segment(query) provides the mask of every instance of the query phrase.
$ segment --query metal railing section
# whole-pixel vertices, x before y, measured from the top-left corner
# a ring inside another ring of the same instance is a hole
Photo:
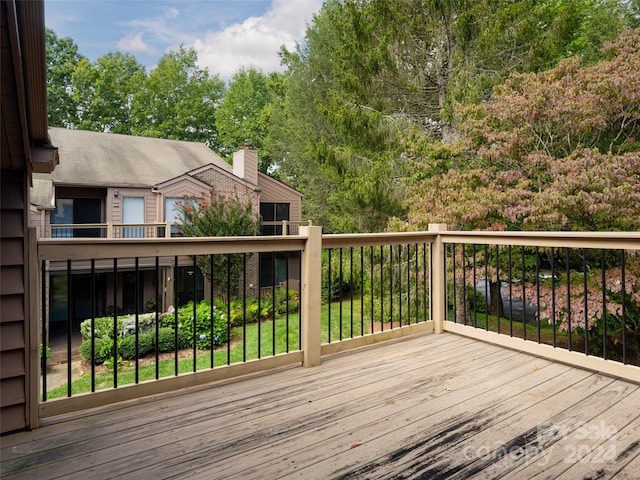
[[[446,329],[457,331],[460,324],[553,348],[621,364],[640,365],[640,233],[553,233],[447,232],[442,235],[446,248],[444,275],[446,284]],[[584,364],[584,358],[576,357],[575,364]]]
[[[285,239],[269,237],[153,239],[88,239],[40,240],[38,250],[41,287],[41,402],[46,403],[55,398],[65,398],[180,376],[301,350],[300,297],[301,254],[305,238],[290,236]],[[280,284],[261,277],[262,271],[276,271],[270,259],[285,258],[285,278]]]
[[[356,236],[328,235],[323,236],[322,277],[322,308],[327,320],[323,323],[322,343],[331,343],[366,335],[379,333],[431,320],[430,305],[431,289],[430,247],[432,236],[423,234],[405,234],[399,237],[371,235]]]

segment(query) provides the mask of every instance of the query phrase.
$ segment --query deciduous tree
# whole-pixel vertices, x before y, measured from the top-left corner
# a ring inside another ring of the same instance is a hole
[[[182,47],[178,51],[165,54],[159,61],[157,67],[150,72],[144,86],[134,97],[134,124],[130,132],[135,135],[202,142],[213,148],[219,147],[219,140],[216,128],[216,109],[222,95],[224,84],[217,75],[211,75],[207,69],[202,69],[197,66],[197,55],[195,50]]]
[[[67,127],[74,123],[76,115],[76,107],[72,96],[73,92],[72,76],[79,62],[84,58],[78,51],[78,47],[70,37],[59,38],[52,29],[46,28],[45,33],[47,72],[47,99],[48,121],[50,126]]]

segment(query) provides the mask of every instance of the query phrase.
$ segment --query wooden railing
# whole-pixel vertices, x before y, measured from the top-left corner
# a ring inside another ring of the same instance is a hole
[[[41,239],[37,245],[37,259],[32,266],[32,276],[40,278],[40,305],[32,305],[33,317],[43,320],[33,327],[46,350],[49,309],[49,274],[65,272],[68,278],[80,271],[90,279],[102,269],[112,298],[117,303],[118,276],[122,271],[143,268],[153,273],[158,301],[162,292],[176,287],[162,279],[164,275],[173,278],[177,266],[214,264],[214,259],[244,256],[244,281],[240,282],[240,311],[255,294],[260,311],[271,288],[274,313],[276,293],[293,289],[293,298],[299,297],[299,314],[284,304],[282,327],[269,323],[270,341],[277,336],[276,328],[285,328],[284,337],[295,336],[283,351],[268,348],[253,358],[246,347],[236,363],[227,349],[224,365],[214,364],[214,356],[220,354],[211,350],[211,368],[196,367],[195,356],[200,353],[193,334],[193,369],[184,374],[177,369],[168,376],[156,375],[152,380],[113,385],[103,390],[92,387],[92,393],[78,395],[70,388],[65,398],[41,401],[38,406],[41,418],[49,416],[287,365],[316,366],[324,355],[420,332],[453,332],[640,382],[637,353],[620,359],[613,355],[598,356],[586,345],[582,352],[560,342],[542,342],[540,335],[527,334],[529,328],[538,331],[549,323],[538,314],[531,328],[526,318],[498,319],[494,328],[487,305],[481,312],[477,295],[484,292],[485,304],[489,303],[488,286],[492,281],[523,285],[523,305],[528,298],[527,289],[538,286],[531,278],[549,278],[537,259],[542,248],[551,253],[551,259],[560,248],[575,251],[615,252],[629,268],[640,248],[640,233],[451,232],[439,224],[424,232],[346,235],[323,235],[320,227],[302,226],[299,235],[227,238]],[[299,278],[287,270],[284,281],[276,280],[268,288],[247,277],[257,267],[246,259],[253,255],[282,260],[288,270],[292,258],[299,258]],[[76,380],[72,371],[72,331],[76,326],[69,317],[66,336],[69,382]],[[625,329],[638,320],[632,307],[635,298],[627,294],[622,324]],[[508,260],[510,272],[502,266],[514,248],[523,248],[516,264],[525,265],[519,273],[514,270],[515,261]],[[238,325],[226,324],[227,331],[237,327],[236,343],[243,342],[248,327],[246,320]],[[211,281],[209,298],[229,298],[233,296]],[[578,272],[564,269],[570,287]],[[35,385],[33,398],[42,398],[42,386]],[[603,342],[612,341],[613,332],[604,329]],[[625,330],[621,340],[631,353],[631,348]],[[638,282],[627,271],[622,282]],[[32,348],[33,360],[37,365],[37,350]],[[114,330],[117,325],[117,310],[113,315]],[[137,321],[140,311],[130,315]],[[228,301],[226,307],[231,318],[231,307]],[[558,334],[559,320],[552,333]],[[118,365],[111,367],[118,376]],[[40,364],[46,371],[46,360]]]
[[[439,235],[445,254],[446,265],[442,270],[446,304],[444,330],[487,341],[540,356],[640,382],[640,232],[447,232]]]

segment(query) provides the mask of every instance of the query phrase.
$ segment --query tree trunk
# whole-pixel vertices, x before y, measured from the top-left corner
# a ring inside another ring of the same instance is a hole
[[[456,323],[466,324],[470,323],[470,310],[469,300],[468,296],[465,296],[466,293],[463,287],[463,282],[461,281],[456,285],[455,296],[454,302],[455,300]]]
[[[504,317],[504,312],[503,301],[501,296],[500,287],[500,281],[490,282],[489,286],[490,288],[490,314],[499,317]]]

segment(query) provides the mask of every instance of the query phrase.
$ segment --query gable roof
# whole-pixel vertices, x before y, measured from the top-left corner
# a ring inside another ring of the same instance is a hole
[[[59,156],[65,159],[50,175],[34,175],[34,178],[51,178],[55,184],[83,186],[92,186],[149,187],[208,164],[213,164],[226,171],[233,172],[233,167],[202,143],[163,139],[59,128],[50,128],[49,132],[52,142],[59,147]]]

